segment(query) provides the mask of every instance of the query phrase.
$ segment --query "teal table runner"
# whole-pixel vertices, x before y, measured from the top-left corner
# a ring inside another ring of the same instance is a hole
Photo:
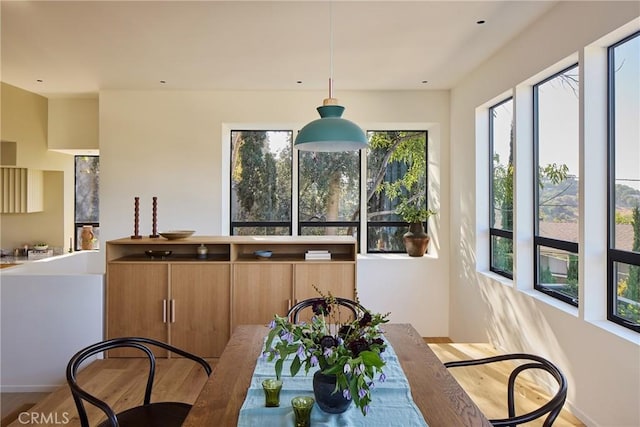
[[[347,426],[386,427],[398,426],[407,427],[428,427],[420,411],[413,401],[408,381],[400,366],[398,359],[391,345],[387,341],[387,349],[383,354],[386,364],[384,368],[386,379],[383,383],[376,380],[375,386],[371,391],[372,400],[369,413],[364,417],[360,410],[352,403],[347,411],[341,414],[330,414],[323,412],[315,403],[311,417],[311,426],[343,427]],[[238,421],[238,427],[286,427],[294,425],[294,416],[290,401],[294,397],[300,395],[313,396],[312,386],[313,368],[306,376],[303,368],[295,378],[289,375],[290,360],[286,360],[282,375],[283,385],[280,395],[280,407],[270,408],[264,407],[265,399],[261,384],[264,379],[275,378],[274,362],[269,362],[259,356],[245,400],[241,408]]]

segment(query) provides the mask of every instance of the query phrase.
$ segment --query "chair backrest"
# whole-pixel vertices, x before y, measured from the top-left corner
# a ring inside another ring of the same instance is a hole
[[[317,297],[315,298],[311,298],[300,301],[288,310],[287,316],[291,322],[295,323],[299,322],[301,312],[308,307],[312,309],[316,306],[325,303],[325,298],[321,297]],[[346,298],[338,297],[333,297],[338,306],[347,308],[348,312],[353,315],[354,319],[359,318],[367,310],[357,302]]]
[[[127,347],[137,349],[145,354],[149,362],[149,371],[145,390],[144,405],[150,404],[156,364],[155,357],[149,345],[156,346],[170,351],[200,364],[208,376],[212,373],[211,366],[202,358],[163,342],[148,338],[140,337],[122,337],[99,342],[89,346],[77,352],[68,363],[66,371],[67,382],[71,390],[73,398],[77,408],[82,427],[89,427],[88,417],[84,405],[85,400],[103,411],[113,427],[118,426],[117,415],[107,403],[84,390],[77,384],[77,373],[82,363],[92,356],[110,349]]]
[[[496,419],[489,420],[493,426],[516,426],[542,417],[547,414],[547,416],[542,426],[546,427],[551,426],[560,413],[565,402],[568,388],[567,381],[560,369],[551,362],[544,358],[536,355],[520,353],[515,353],[470,360],[453,361],[444,363],[447,368],[488,364],[509,360],[522,360],[528,362],[515,366],[509,376],[507,387],[507,392],[508,418]],[[520,415],[516,415],[515,406],[515,383],[518,375],[529,369],[538,369],[548,372],[558,382],[558,388],[555,394],[551,397],[547,403],[536,409],[525,414]]]

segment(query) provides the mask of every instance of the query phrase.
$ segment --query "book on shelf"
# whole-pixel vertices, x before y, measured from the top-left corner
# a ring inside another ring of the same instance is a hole
[[[331,253],[327,250],[308,250],[305,254],[305,260],[330,260],[331,258]]]

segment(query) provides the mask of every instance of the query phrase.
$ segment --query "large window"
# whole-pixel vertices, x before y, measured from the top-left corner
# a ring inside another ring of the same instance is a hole
[[[575,65],[539,83],[534,86],[534,182],[534,204],[535,208],[534,237],[534,287],[539,290],[568,303],[578,306],[578,202],[579,118],[579,87],[578,66]]]
[[[514,138],[513,119],[513,100],[510,98],[488,109],[489,110],[490,178],[490,199],[491,203],[489,232],[490,236],[490,270],[506,277],[513,278],[513,182],[514,174],[513,151]]]
[[[368,136],[370,143],[367,159],[367,179],[366,183],[367,209],[367,252],[405,252],[402,236],[407,230],[407,224],[396,214],[396,209],[402,204],[410,204],[422,209],[427,208],[427,131],[369,131]]]
[[[74,216],[75,230],[75,237],[74,250],[81,250],[81,235],[83,226],[92,226],[94,235],[93,244],[93,249],[99,248],[99,173],[99,156],[75,156],[75,212]]]
[[[609,48],[609,145],[610,149],[609,212],[608,287],[608,318],[613,321],[640,333],[640,128],[639,124],[640,110],[640,33],[636,33]]]
[[[320,152],[298,151],[299,173],[298,208],[299,214],[299,235],[348,235],[358,238],[359,234],[360,202],[360,151],[342,152]]]
[[[403,204],[411,204],[421,208],[427,208],[427,131],[368,131],[371,149],[346,152],[317,152],[297,151],[297,159],[293,157],[292,130],[232,130],[230,145],[230,235],[333,235],[350,236],[367,242],[366,252],[405,252],[402,236],[407,230],[407,224],[394,212]],[[362,211],[366,211],[366,231],[361,230]],[[297,199],[292,195],[297,189]]]
[[[292,159],[292,131],[234,130],[231,133],[231,196],[230,207],[232,235],[291,235]]]

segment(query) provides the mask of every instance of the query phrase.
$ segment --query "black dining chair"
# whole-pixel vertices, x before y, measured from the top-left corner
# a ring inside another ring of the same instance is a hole
[[[507,401],[508,417],[499,419],[489,419],[493,426],[513,427],[546,416],[542,426],[547,427],[552,425],[560,413],[565,402],[567,394],[567,380],[559,368],[545,358],[536,355],[520,353],[500,355],[477,359],[445,362],[444,365],[448,368],[491,364],[509,360],[518,360],[526,362],[514,366],[509,375],[507,387]],[[518,375],[525,371],[534,369],[546,371],[557,381],[558,387],[556,391],[546,403],[538,408],[524,414],[516,415],[515,400],[515,386]]]
[[[287,316],[291,322],[298,323],[301,312],[305,309],[308,308],[314,309],[314,307],[324,304],[326,301],[324,297],[317,297],[303,300],[291,307],[288,311]],[[341,307],[345,307],[353,315],[354,319],[361,317],[361,315],[365,313],[366,309],[357,302],[346,298],[338,297],[333,297],[335,300],[335,304]]]
[[[102,410],[108,418],[97,426],[100,427],[175,427],[181,426],[192,405],[181,402],[164,402],[150,403],[155,374],[156,361],[153,353],[149,346],[156,346],[194,361],[201,365],[208,376],[212,373],[211,367],[204,359],[163,342],[148,338],[138,337],[124,337],[103,341],[84,348],[75,354],[68,363],[66,373],[67,381],[72,393],[78,412],[82,427],[90,427],[84,403],[86,401]],[[149,362],[149,367],[143,405],[136,406],[116,414],[107,403],[84,390],[77,382],[77,372],[82,363],[92,356],[107,350],[125,347],[137,349],[145,354]]]

